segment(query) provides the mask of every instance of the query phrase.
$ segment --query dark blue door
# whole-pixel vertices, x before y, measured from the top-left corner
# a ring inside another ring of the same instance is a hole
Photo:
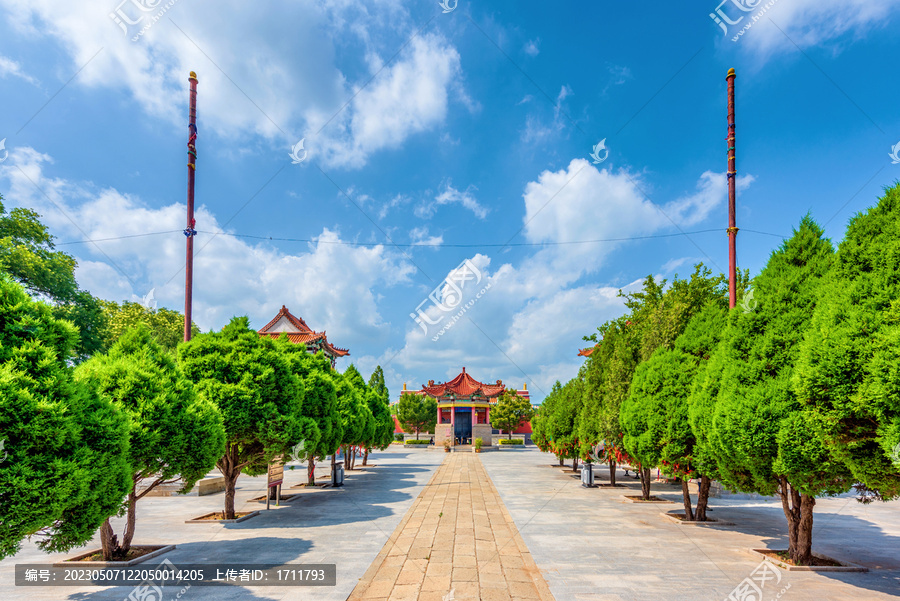
[[[455,416],[455,437],[464,441],[471,438],[472,433],[471,412],[457,412]]]

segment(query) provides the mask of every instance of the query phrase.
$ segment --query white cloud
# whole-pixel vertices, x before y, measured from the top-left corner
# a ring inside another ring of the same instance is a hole
[[[12,76],[20,78],[34,85],[38,85],[37,80],[23,71],[20,64],[7,57],[0,55],[0,77]]]
[[[482,274],[481,282],[463,289],[463,297],[455,311],[444,311],[428,298],[434,287],[422,287],[410,302],[409,312],[422,310],[426,317],[427,332],[412,319],[408,320],[404,345],[394,361],[400,370],[420,374],[436,365],[449,366],[447,374],[431,374],[430,378],[453,377],[462,365],[480,366],[473,376],[488,382],[498,378],[516,386],[520,377],[547,393],[555,380],[565,381],[574,376],[582,362],[576,353],[586,345],[581,338],[594,332],[598,325],[623,313],[623,305],[616,286],[581,283],[581,278],[605,265],[610,254],[626,242],[600,242],[588,244],[552,244],[515,264],[492,265],[492,258],[479,253],[469,258]],[[660,205],[644,196],[650,185],[639,175],[628,170],[600,169],[584,159],[573,159],[565,169],[543,172],[525,186],[523,235],[528,242],[567,243],[650,235],[674,227],[663,211],[680,227],[703,222],[714,210],[723,206],[728,193],[726,176],[708,171],[699,175],[696,191]],[[683,259],[667,263],[662,269],[665,274],[689,260]],[[752,183],[753,178],[748,175],[738,181],[742,189]],[[640,279],[621,287],[628,292],[640,285]],[[437,335],[455,316],[459,317],[443,334]],[[485,287],[487,291],[478,299],[472,298]],[[439,300],[444,284],[437,286]],[[461,317],[458,307],[467,307]]]
[[[365,6],[355,2],[321,0],[310,2],[262,6],[233,0],[196,0],[176,2],[136,43],[129,39],[149,17],[125,34],[108,15],[117,9],[115,2],[89,11],[83,4],[55,0],[0,0],[10,23],[25,35],[58,41],[72,60],[62,71],[82,70],[73,84],[91,88],[120,87],[128,91],[146,114],[166,121],[173,127],[182,127],[189,70],[198,72],[201,133],[213,131],[226,138],[255,135],[286,149],[305,135],[310,155],[330,166],[361,168],[373,153],[398,146],[411,135],[437,127],[445,118],[451,93],[471,110],[476,105],[462,90],[459,54],[451,43],[435,33],[419,35],[382,71],[383,62],[397,51],[396,35],[384,35],[387,30],[408,38],[412,31],[407,9],[397,0],[376,1]],[[339,63],[336,41],[351,35],[366,47],[366,65]],[[143,15],[135,2],[124,2],[117,6],[132,19]]]
[[[312,142],[313,153],[318,143],[322,159],[329,165],[355,167],[363,166],[371,154],[380,150],[395,148],[411,135],[431,129],[443,121],[447,113],[450,89],[460,77],[460,58],[456,49],[435,33],[414,38],[403,57],[389,66],[368,86],[360,90],[352,102],[350,112],[341,115],[328,128],[326,137]]]
[[[527,115],[525,127],[521,134],[522,142],[526,144],[533,144],[539,142],[543,142],[564,129],[565,125],[564,121],[561,117],[563,112],[563,103],[567,97],[573,95],[572,89],[566,85],[562,85],[554,106],[554,115],[552,121],[546,123],[538,116],[534,113]],[[518,104],[526,103],[533,99],[529,94],[523,98]]]
[[[720,204],[727,193],[728,184],[726,174],[706,171],[701,176],[697,184],[697,190],[694,194],[688,195],[666,204],[664,208],[665,214],[679,225],[686,226],[694,225],[706,219],[714,208]],[[737,177],[737,191],[743,191],[756,179],[751,174]]]
[[[898,8],[898,3],[890,0],[777,0],[739,39],[737,43],[765,59],[779,51],[795,52],[795,43],[802,48],[820,46],[849,33],[859,37],[871,28],[885,26],[889,15]],[[732,44],[732,37],[749,23],[768,3],[761,0],[742,2],[753,9],[744,12],[728,1],[720,8],[733,22],[743,17],[737,24],[728,26],[728,33],[722,35],[723,43]],[[836,53],[840,48],[832,47]]]
[[[443,239],[442,235],[434,236],[429,236],[429,232],[428,228],[423,226],[424,227],[417,227],[411,230],[409,234],[412,244],[418,246],[436,246],[443,243]]]
[[[474,213],[477,218],[481,219],[485,219],[489,211],[489,209],[480,204],[473,194],[476,188],[471,185],[462,191],[457,189],[452,186],[452,182],[448,180],[443,184],[443,190],[435,197],[433,201],[427,201],[422,203],[415,208],[415,215],[421,218],[431,218],[436,212],[438,206],[453,204],[458,204]]]
[[[532,57],[537,56],[540,51],[539,46],[540,42],[540,38],[534,40],[530,40],[524,45],[523,50],[525,53]]]
[[[407,284],[414,268],[398,254],[382,246],[362,247],[341,244],[340,234],[326,228],[304,253],[286,254],[264,245],[254,246],[232,236],[201,234],[195,239],[194,319],[202,329],[219,328],[235,315],[247,314],[256,328],[265,324],[284,304],[318,330],[327,330],[330,340],[339,346],[352,346],[352,340],[387,340],[389,327],[378,310],[376,289]],[[18,148],[0,168],[0,178],[10,181],[9,203],[36,209],[54,234],[65,240],[97,239],[175,229],[173,234],[98,242],[106,257],[90,244],[73,245],[60,247],[80,258],[76,276],[80,284],[94,294],[112,301],[144,296],[152,287],[160,305],[180,310],[183,306],[184,236],[180,234],[186,207],[178,203],[151,209],[135,197],[110,188],[98,189],[92,185],[53,178],[43,173],[51,158],[28,148]],[[205,205],[196,209],[197,230],[220,231],[217,217]],[[35,189],[35,184],[45,191],[55,205]],[[127,275],[108,265],[106,255]],[[66,212],[80,230],[61,213],[57,206]]]

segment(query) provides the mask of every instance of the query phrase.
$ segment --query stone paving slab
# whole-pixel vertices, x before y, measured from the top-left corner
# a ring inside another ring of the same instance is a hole
[[[442,461],[443,456],[417,453],[393,447],[384,452],[375,452],[368,459],[378,467],[347,471],[343,488],[289,488],[306,480],[306,469],[286,470],[284,490],[299,494],[299,498],[267,512],[263,507],[259,516],[238,524],[183,524],[185,519],[223,508],[224,493],[206,496],[147,497],[139,502],[136,544],[177,544],[177,549],[143,563],[139,567],[153,567],[166,558],[176,566],[191,563],[258,563],[276,567],[288,563],[337,563],[337,587],[286,587],[196,586],[187,590],[177,601],[227,601],[231,600],[282,601],[306,600],[344,601]],[[79,550],[64,554],[44,554],[28,541],[16,556],[0,561],[0,600],[5,601],[124,601],[150,601],[128,598],[134,587],[15,587],[13,574],[16,563],[51,563],[77,554]],[[261,505],[248,500],[264,493],[266,476],[254,478],[242,476],[238,481],[235,507],[237,511],[259,510]],[[175,587],[163,587],[163,598],[151,601],[173,601],[181,590]],[[81,549],[98,548],[100,542],[96,539]],[[328,467],[321,464],[316,474],[327,473]],[[116,518],[114,525],[119,532],[123,522]]]
[[[350,596],[348,601],[438,601],[476,599],[487,601],[554,601],[552,594],[477,455],[473,453],[446,453],[444,461],[402,520]]]
[[[639,493],[640,483],[619,473],[618,480],[629,488],[584,488],[568,471],[546,469],[555,459],[534,449],[525,453],[485,455],[480,459],[557,601],[707,600],[722,601],[760,564],[748,550],[752,548],[787,548],[787,526],[779,501],[772,499],[711,499],[712,516],[735,522],[735,526],[688,528],[670,522],[658,513],[664,508],[682,508],[680,486],[653,483],[651,493],[678,503],[674,505],[644,505],[625,503],[621,495]],[[900,598],[900,502],[861,505],[851,496],[817,499],[814,522],[814,548],[818,553],[870,567],[870,573],[805,573],[781,571],[778,586],[771,583],[763,590],[762,601],[769,601],[781,592],[780,601],[875,601]],[[604,465],[596,474],[605,482],[609,472]]]

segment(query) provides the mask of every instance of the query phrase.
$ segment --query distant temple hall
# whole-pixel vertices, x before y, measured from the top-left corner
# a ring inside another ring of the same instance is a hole
[[[350,355],[349,350],[333,346],[328,341],[324,331],[320,333],[312,330],[303,319],[295,316],[283,305],[280,311],[268,324],[258,331],[261,336],[278,337],[283,333],[287,334],[289,340],[296,344],[304,343],[311,354],[322,350],[330,359],[333,368],[337,358]]]
[[[419,391],[412,391],[416,394],[429,396],[436,399],[438,404],[437,424],[435,428],[435,445],[442,445],[445,439],[451,439],[456,444],[471,444],[475,438],[481,438],[485,446],[492,446],[492,429],[490,422],[490,408],[496,404],[507,387],[498,379],[495,384],[485,384],[468,375],[464,366],[461,373],[449,382],[437,384],[432,380]],[[523,385],[523,389],[515,392],[521,397],[530,400],[530,394],[527,389],[527,385]],[[530,433],[530,423],[516,430],[516,432]],[[407,390],[404,383],[404,392],[412,392]]]

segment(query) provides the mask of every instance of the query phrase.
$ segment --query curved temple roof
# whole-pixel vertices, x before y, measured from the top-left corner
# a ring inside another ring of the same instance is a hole
[[[334,346],[329,343],[325,332],[314,332],[303,319],[295,316],[283,305],[280,311],[268,324],[258,331],[261,336],[278,337],[283,333],[287,335],[289,340],[294,343],[304,343],[310,346],[321,345],[326,354],[336,357],[349,356],[349,350]]]
[[[462,372],[449,382],[436,384],[431,380],[427,386],[423,386],[422,392],[430,396],[437,398],[452,394],[461,397],[469,397],[479,392],[484,397],[491,398],[498,397],[506,390],[506,386],[499,380],[494,384],[486,384],[476,380],[466,373],[464,366]]]

